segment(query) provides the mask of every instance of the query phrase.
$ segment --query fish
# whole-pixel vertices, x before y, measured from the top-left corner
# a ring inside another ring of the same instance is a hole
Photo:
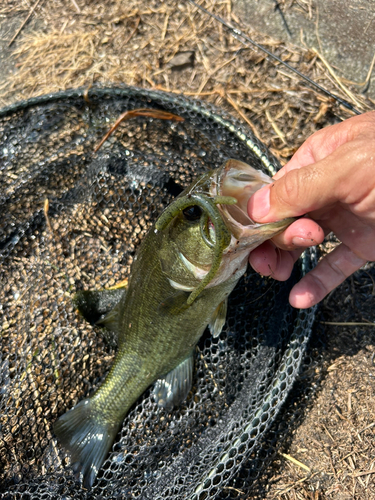
[[[54,432],[61,445],[70,453],[73,470],[85,489],[92,486],[129,410],[143,393],[153,384],[152,395],[159,406],[171,410],[187,398],[192,386],[195,347],[207,326],[214,337],[219,336],[225,324],[228,297],[246,270],[250,251],[283,230],[296,219],[291,218],[267,224],[254,223],[247,214],[247,202],[254,192],[272,181],[266,174],[236,159],[229,159],[221,167],[203,174],[171,202],[148,232],[136,253],[126,287],[78,292],[73,300],[83,316],[93,324],[104,327],[117,336],[117,352],[113,363],[104,381],[95,392],[58,418],[54,425]]]

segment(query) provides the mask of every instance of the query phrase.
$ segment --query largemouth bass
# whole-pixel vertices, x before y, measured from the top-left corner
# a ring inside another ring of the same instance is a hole
[[[249,252],[257,246],[286,228],[295,219],[288,219],[268,224],[256,224],[247,216],[247,202],[254,192],[272,181],[267,175],[237,160],[228,160],[222,167],[201,176],[169,205],[148,233],[140,246],[133,263],[127,289],[122,292],[109,290],[78,293],[75,301],[85,317],[116,332],[118,339],[118,350],[113,364],[105,380],[92,396],[80,402],[57,420],[53,429],[58,439],[71,454],[73,467],[85,487],[91,487],[130,408],[150,385],[154,384],[153,395],[160,406],[171,408],[186,399],[192,384],[195,346],[208,325],[213,336],[219,336],[225,322],[228,296],[246,270]]]

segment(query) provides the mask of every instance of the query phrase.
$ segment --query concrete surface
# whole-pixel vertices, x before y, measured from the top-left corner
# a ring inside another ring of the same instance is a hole
[[[308,48],[317,48],[334,68],[338,75],[354,82],[360,83],[365,81],[375,50],[375,0],[237,0],[233,0],[233,11],[242,22],[252,28],[274,38]],[[372,81],[368,89],[368,96],[375,98],[375,71],[372,72]]]

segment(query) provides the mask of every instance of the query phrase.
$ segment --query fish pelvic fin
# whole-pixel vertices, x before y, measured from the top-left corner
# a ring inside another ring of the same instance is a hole
[[[178,406],[181,402],[185,400],[188,395],[192,385],[192,381],[194,364],[194,357],[192,352],[191,355],[183,361],[175,368],[162,377],[157,380],[153,389],[153,395],[155,400],[159,406],[170,410],[174,407]]]
[[[93,408],[92,400],[88,398],[78,403],[75,407],[64,414],[54,423],[54,431],[58,439],[64,448],[70,453],[72,461],[72,466],[76,479],[80,480],[85,488],[91,488],[104,461],[120,428],[120,423],[114,423],[105,421],[104,417],[96,412]]]
[[[209,326],[210,331],[214,338],[219,336],[224,326],[226,320],[227,310],[227,306],[228,298],[221,302],[214,312],[214,313],[208,326]]]

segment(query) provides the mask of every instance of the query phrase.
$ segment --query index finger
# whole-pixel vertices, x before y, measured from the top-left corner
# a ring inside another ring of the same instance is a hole
[[[364,121],[364,115],[352,118],[340,123],[327,127],[316,132],[305,141],[296,152],[291,159],[274,177],[274,179],[279,179],[289,171],[307,166],[322,160],[328,156],[340,146],[349,140],[355,133],[355,129],[359,122]]]

